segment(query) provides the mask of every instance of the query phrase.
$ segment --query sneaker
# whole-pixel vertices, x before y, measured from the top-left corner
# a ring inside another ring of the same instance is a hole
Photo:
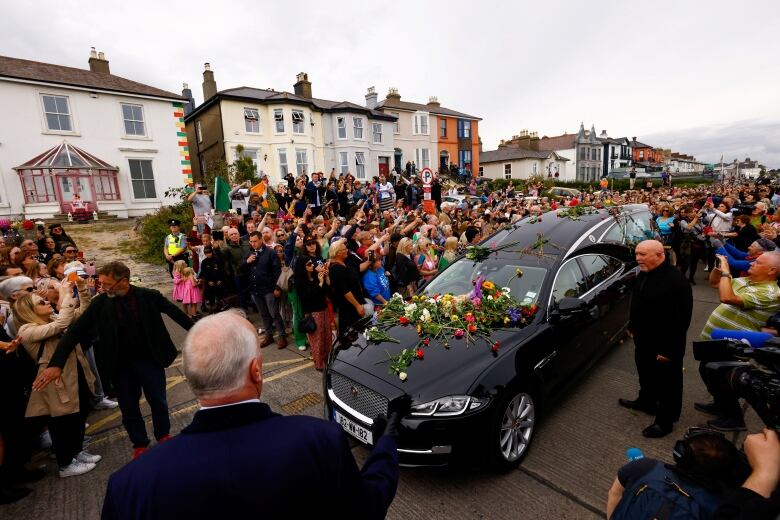
[[[278,349],[282,349],[286,348],[288,344],[285,336],[281,336],[276,341],[277,347]]]
[[[42,449],[48,449],[52,447],[52,441],[51,436],[48,430],[40,434],[39,439],[39,447]]]
[[[147,451],[149,449],[146,447],[135,447],[133,453],[132,460],[135,460],[140,457],[143,453]]]
[[[72,463],[67,466],[59,469],[59,477],[64,478],[81,475],[86,473],[92,470],[96,467],[94,463],[88,463],[80,462],[73,458]]]
[[[96,410],[101,410],[114,409],[118,407],[118,402],[110,400],[109,398],[104,398],[92,406]]]
[[[95,454],[92,454],[86,451],[82,451],[77,454],[75,458],[78,462],[95,464],[101,460],[103,456]]]
[[[298,350],[300,351],[304,351],[308,348],[304,345],[300,345],[302,346],[298,346]]]
[[[743,431],[747,429],[742,417],[721,417],[719,418],[708,421],[707,424],[712,428],[719,431],[726,432]]]

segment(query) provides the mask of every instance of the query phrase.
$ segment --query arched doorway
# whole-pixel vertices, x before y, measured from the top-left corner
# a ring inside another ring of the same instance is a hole
[[[396,170],[400,172],[400,171],[404,171],[404,166],[402,160],[403,160],[402,151],[400,148],[395,148],[394,151],[394,165]]]
[[[449,167],[449,152],[445,150],[440,153],[440,171],[445,172],[447,172]]]

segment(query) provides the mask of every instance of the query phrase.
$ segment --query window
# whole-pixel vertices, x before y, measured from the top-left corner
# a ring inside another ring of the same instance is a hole
[[[382,143],[382,124],[380,123],[374,123],[372,124],[373,134],[373,142],[376,143]]]
[[[446,139],[447,137],[447,123],[445,118],[440,118],[440,138],[442,138]]]
[[[198,143],[202,143],[203,141],[202,128],[201,121],[196,119],[195,126],[197,141]]]
[[[347,135],[346,120],[344,117],[338,117],[337,119],[338,133],[338,138],[341,139],[347,139]]]
[[[534,176],[537,175],[538,171],[537,168],[538,166],[536,162],[535,161],[532,165],[532,173]]]
[[[206,162],[205,157],[201,154],[199,158],[200,170],[201,176],[205,175],[207,171]]]
[[[100,170],[94,173],[93,172],[92,180],[95,190],[95,197],[97,201],[121,200],[118,188],[117,177],[117,173],[113,171]]]
[[[133,191],[133,195],[135,199],[152,199],[156,198],[156,192],[151,160],[129,159],[129,164],[130,174]]]
[[[365,179],[365,159],[364,152],[355,152],[356,164],[356,179]]]
[[[459,138],[471,138],[471,120],[458,120],[458,133]]]
[[[362,118],[358,117],[353,117],[354,137],[356,139],[363,139],[363,122]]]
[[[415,149],[415,165],[417,166],[418,170],[426,167],[430,167],[430,150],[427,148]]]
[[[483,166],[479,166],[479,177],[483,177],[484,175],[484,170]]]
[[[304,114],[303,110],[292,110],[293,134],[304,134],[304,120],[305,122]]]
[[[559,302],[562,298],[567,297],[577,298],[587,291],[587,283],[576,259],[570,259],[559,269],[552,291],[553,305]]]
[[[308,169],[307,158],[307,151],[304,149],[295,149],[296,157],[296,171],[298,175],[302,175],[307,173]]]
[[[124,123],[125,134],[131,136],[146,136],[143,112],[143,108],[141,105],[127,104],[121,104]]]
[[[585,147],[581,147],[579,153],[579,158],[580,160],[584,160],[587,159],[587,150]]]
[[[428,135],[428,114],[414,114],[414,134],[419,135]]]
[[[640,150],[639,153],[639,158],[640,160],[644,160],[644,150]]]
[[[585,180],[586,174],[586,169],[584,166],[580,166],[579,169],[580,180]]]
[[[236,151],[236,159],[244,157],[250,157],[255,167],[255,172],[259,171],[258,170],[258,159],[259,149],[249,149],[245,148],[240,155]]]
[[[276,133],[284,133],[285,129],[284,128],[284,120],[283,109],[275,109],[274,112],[275,127]]]
[[[339,152],[339,159],[340,173],[345,174],[349,172],[348,152]]]
[[[260,134],[260,127],[259,114],[258,109],[252,108],[244,108],[245,129],[246,133]]]
[[[279,157],[280,175],[283,179],[288,173],[288,165],[286,149],[282,148],[278,150]]]
[[[472,154],[471,150],[459,150],[459,166],[462,168],[470,168],[472,160]]]
[[[24,170],[19,173],[21,173],[22,189],[23,189],[26,203],[51,202],[56,202],[57,198],[54,183],[54,177],[50,175],[44,174],[42,170]]]
[[[512,165],[510,164],[504,164],[504,178],[506,179],[510,179],[512,174]]]
[[[621,216],[619,221],[611,226],[609,230],[601,237],[600,241],[605,242],[614,242],[623,243],[627,245],[635,245],[644,240],[654,238],[654,233],[651,221],[647,214],[634,215],[629,215]]]
[[[44,112],[46,117],[48,131],[73,131],[71,120],[71,115],[69,109],[68,97],[63,96],[43,95]]]
[[[603,282],[620,270],[622,266],[622,262],[612,257],[601,255],[583,255],[580,258],[586,273],[586,278],[591,288]]]
[[[397,118],[396,119],[394,123],[394,134],[399,134],[400,132],[399,118],[399,114],[400,113],[394,112],[389,113]]]

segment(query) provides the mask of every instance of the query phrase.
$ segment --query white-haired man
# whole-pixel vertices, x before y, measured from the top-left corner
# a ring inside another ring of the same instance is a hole
[[[145,456],[119,470],[109,480],[103,511],[103,519],[180,518],[302,518],[310,514],[320,517],[383,518],[395,494],[399,476],[395,434],[400,413],[391,413],[388,425],[362,469],[358,470],[343,431],[337,424],[308,416],[280,416],[259,400],[262,389],[262,356],[254,326],[237,312],[228,311],[201,319],[189,332],[183,350],[183,366],[189,384],[201,407],[190,425],[169,442],[157,446]]]

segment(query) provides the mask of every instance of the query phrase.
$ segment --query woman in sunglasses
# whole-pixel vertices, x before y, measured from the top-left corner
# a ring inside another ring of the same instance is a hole
[[[315,331],[307,332],[307,337],[315,367],[318,371],[322,371],[326,366],[332,340],[332,332],[326,297],[329,285],[328,272],[321,260],[319,253],[319,245],[316,239],[308,237],[304,244],[305,252],[297,259],[295,273],[295,285],[301,308],[304,317],[309,317],[316,325]]]
[[[76,285],[79,295],[78,302],[74,301],[72,281],[61,284],[59,295],[60,311],[56,316],[50,302],[36,293],[26,293],[19,297],[12,307],[18,330],[18,334],[30,357],[37,361],[38,370],[26,411],[26,417],[48,417],[48,424],[59,468],[59,476],[63,478],[83,474],[92,470],[101,457],[82,450],[85,423],[89,410],[95,379],[80,345],[71,353],[63,369],[59,383],[39,389],[40,379],[66,328],[82,314],[89,305],[91,297],[86,282],[80,278]]]

